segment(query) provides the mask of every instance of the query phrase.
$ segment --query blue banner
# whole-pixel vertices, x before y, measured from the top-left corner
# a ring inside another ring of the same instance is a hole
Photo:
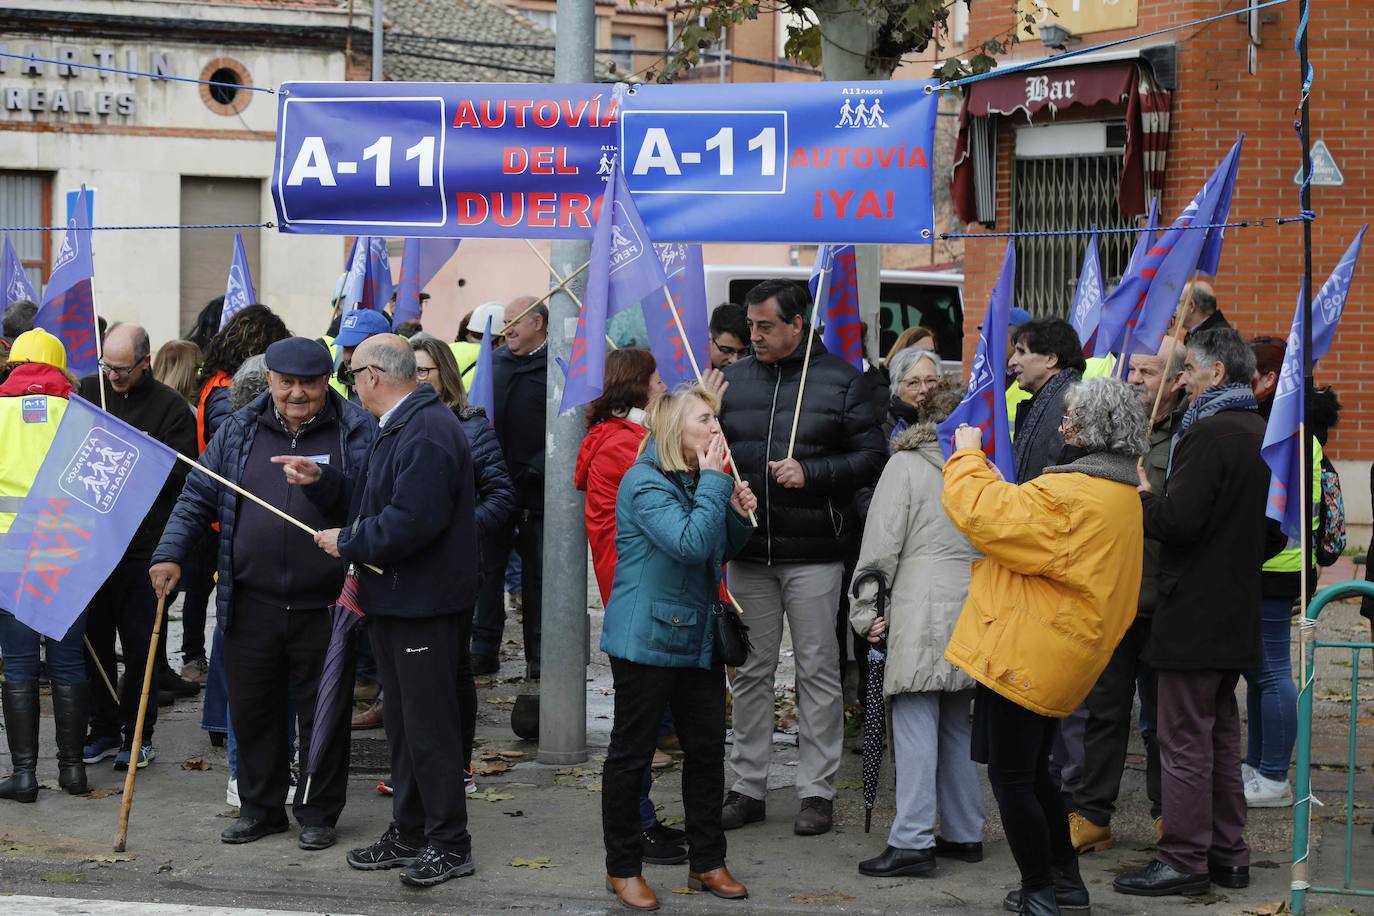
[[[606,180],[619,160],[650,234],[658,241],[738,241],[930,243],[932,222],[932,147],[938,96],[925,81],[647,86],[568,84],[286,83],[279,104],[273,191],[280,227],[287,232],[400,236],[404,237],[591,238]]]
[[[115,567],[164,484],[177,456],[173,450],[78,397],[71,397],[41,467],[10,528],[0,543],[0,604],[28,626],[50,638],[61,639]]]
[[[35,318],[35,326],[42,328],[60,339],[66,350],[68,370],[77,377],[95,373],[98,368],[96,332],[97,327],[93,297],[93,264],[88,206],[82,205],[86,192],[83,185],[75,212],[69,222],[45,289],[41,306]]]
[[[0,309],[6,308],[15,301],[26,299],[37,304],[39,299],[28,278],[19,256],[6,235],[3,242],[3,255],[0,255]]]
[[[221,312],[220,328],[221,330],[243,309],[257,303],[257,295],[240,233],[236,232],[231,260]]]

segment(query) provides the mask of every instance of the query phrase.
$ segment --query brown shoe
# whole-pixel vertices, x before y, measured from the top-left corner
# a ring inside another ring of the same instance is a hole
[[[606,889],[615,894],[624,906],[631,909],[643,911],[653,911],[659,908],[658,900],[653,890],[641,876],[626,878],[619,878],[608,876],[606,880]]]
[[[364,711],[353,716],[351,722],[351,729],[356,730],[363,730],[381,728],[384,722],[383,700],[379,700]]]
[[[679,738],[676,734],[662,735],[657,740],[657,750],[667,753],[677,755],[683,754]]]
[[[748,892],[746,887],[733,878],[725,865],[703,873],[688,872],[688,888],[697,891],[708,891],[715,896],[724,899],[744,899],[748,897]]]
[[[353,698],[354,702],[362,702],[374,700],[379,696],[380,690],[380,685],[376,682],[367,683],[355,681],[353,692]]]

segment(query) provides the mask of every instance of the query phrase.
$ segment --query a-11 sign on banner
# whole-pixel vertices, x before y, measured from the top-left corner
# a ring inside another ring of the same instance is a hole
[[[655,241],[749,241],[930,243],[932,220],[932,147],[937,98],[924,81],[636,87],[578,84],[287,83],[280,101],[273,191],[281,230],[303,233],[515,238],[590,238],[605,181],[620,155],[627,184]]]

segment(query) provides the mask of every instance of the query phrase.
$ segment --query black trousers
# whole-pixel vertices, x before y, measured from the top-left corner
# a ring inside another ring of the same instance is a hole
[[[392,760],[393,820],[404,842],[467,855],[471,849],[463,779],[459,771],[464,745],[457,676],[460,665],[457,657],[467,641],[463,632],[469,613],[420,618],[372,616],[371,633],[384,698],[384,722]]]
[[[123,559],[114,569],[88,605],[86,632],[99,664],[112,680],[117,680],[115,642],[118,633],[124,661],[124,678],[117,705],[92,662],[87,665],[88,679],[91,683],[90,734],[92,738],[110,736],[122,737],[124,750],[131,749],[143,683],[145,663],[149,656],[157,599],[150,582],[147,561]],[[158,711],[156,676],[151,686],[141,743],[151,744]],[[154,654],[155,674],[157,658]]]
[[[505,618],[504,601],[505,563],[511,550],[516,550],[521,558],[522,572],[523,637],[527,668],[531,676],[538,676],[540,669],[544,520],[543,514],[518,509],[514,520],[481,545],[480,552],[483,573],[472,637],[472,653],[479,655],[497,655],[502,643]]]
[[[1084,767],[1072,796],[1074,809],[1097,826],[1109,826],[1118,796],[1132,724],[1132,711],[1138,680],[1143,684],[1142,715],[1153,722],[1156,687],[1156,673],[1141,659],[1150,635],[1151,617],[1137,618],[1122,639],[1087,699],[1088,716],[1084,736]],[[1158,746],[1152,729],[1145,737],[1146,763],[1146,791],[1151,803],[1151,817],[1158,817],[1162,810],[1160,763]]]
[[[225,633],[223,640],[230,712],[238,747],[237,774],[242,816],[277,821],[284,818],[283,806],[289,788],[290,762],[287,739],[288,696],[293,699],[298,723],[298,749],[303,772],[313,742],[318,689],[332,630],[330,611],[326,608],[289,610],[236,593],[231,627]],[[354,655],[351,634],[341,670],[332,734],[318,770],[311,777],[308,803],[293,805],[294,818],[303,826],[335,826],[346,802]]]
[[[999,808],[1007,840],[1021,873],[1022,891],[1031,892],[1052,886],[1056,869],[1077,875],[1077,857],[1071,842],[1063,798],[1050,775],[1049,758],[1059,720],[1035,714],[979,684],[975,701],[975,730],[982,731],[989,780]]]
[[[675,668],[650,666],[610,657],[615,691],[614,723],[603,773],[602,812],[607,874],[622,879],[641,875],[641,821],[639,802],[644,774],[652,759],[665,706],[670,707],[684,757],[682,788],[690,868],[699,873],[725,864],[726,840],[720,819],[724,795],[725,684],[723,669]]]
[[[185,597],[182,610],[183,630],[181,648],[182,662],[187,663],[196,659],[207,659],[205,640],[207,608],[215,593],[215,579],[219,542],[219,532],[208,528],[204,535],[188,556],[181,582]]]

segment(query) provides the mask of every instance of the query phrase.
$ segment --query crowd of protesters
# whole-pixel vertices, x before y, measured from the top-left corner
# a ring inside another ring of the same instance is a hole
[[[882,361],[855,368],[823,347],[804,286],[776,279],[710,315],[710,368],[700,384],[667,391],[647,349],[611,351],[602,396],[589,405],[576,471],[617,700],[602,791],[607,889],[632,910],[659,906],[642,864],[688,864],[689,887],[731,900],[749,895],[726,867],[726,833],[766,819],[776,673],[786,621],[794,656],[799,724],[794,833],[830,833],[843,743],[848,646],[884,645],[897,808],[883,850],[857,867],[871,877],[929,876],[943,859],[981,862],[986,819],[976,764],[984,765],[1022,881],[1006,908],[1040,916],[1089,906],[1077,856],[1113,845],[1111,825],[1133,726],[1145,739],[1147,793],[1158,841],[1153,862],[1114,881],[1117,892],[1151,897],[1247,886],[1246,808],[1291,805],[1288,771],[1297,728],[1289,626],[1304,569],[1340,553],[1339,479],[1321,451],[1341,409],[1330,388],[1311,403],[1316,549],[1308,558],[1264,517],[1269,472],[1259,454],[1285,341],[1234,331],[1205,283],[1185,290],[1186,339],[1128,359],[1088,360],[1067,322],[1019,313],[1009,333],[1007,398],[1017,483],[1006,482],[984,453],[981,430],[962,425],[946,443],[938,430],[964,396],[962,380],[945,375],[931,330],[907,328]],[[61,342],[33,326],[35,307],[20,301],[4,312],[0,397],[0,534],[9,528],[72,396],[85,398],[259,499],[182,464],[168,479],[114,571],[64,639],[45,639],[0,609],[4,720],[14,774],[0,783],[0,799],[36,801],[40,678],[51,685],[60,787],[75,795],[89,790],[84,767],[112,757],[117,770],[155,761],[156,701],[133,744],[145,656],[159,602],[183,598],[179,675],[164,644],[150,655],[163,705],[204,691],[202,727],[229,751],[228,802],[240,811],[220,840],[243,844],[290,829],[289,804],[305,850],[329,849],[346,802],[350,728],[384,727],[391,752],[392,823],[376,843],[346,854],[358,870],[400,868],[403,882],[425,887],[474,871],[465,796],[474,790],[475,676],[499,671],[507,611],[520,612],[526,678],[540,678],[548,310],[532,296],[480,306],[450,343],[379,311],[344,311],[340,283],[324,336],[296,336],[263,304],[242,309],[220,328],[222,301],[209,302],[187,337],[154,349],[143,327],[118,323],[104,332],[99,374],[72,379]],[[663,824],[650,797],[654,756],[667,747],[683,753],[684,830]],[[483,328],[495,334],[493,416],[467,400]],[[733,614],[748,629],[748,656],[726,678],[719,631]],[[339,642],[339,608],[349,594],[366,617]],[[1236,689],[1246,680],[1248,744],[1243,747]],[[351,700],[376,701],[353,717]]]

